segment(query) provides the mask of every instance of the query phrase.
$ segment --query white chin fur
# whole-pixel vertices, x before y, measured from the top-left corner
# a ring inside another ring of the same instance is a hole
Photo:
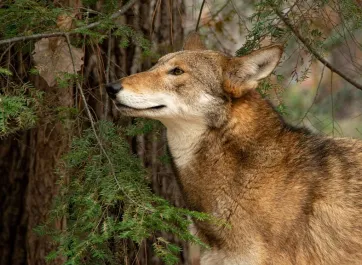
[[[137,110],[127,108],[121,109],[126,115],[136,117],[144,117],[153,118],[161,121],[167,128],[167,136],[171,151],[176,163],[179,167],[183,167],[187,165],[193,157],[193,153],[199,142],[200,137],[206,130],[205,118],[203,112],[203,108],[207,108],[213,98],[207,94],[201,93],[198,98],[194,98],[195,100],[194,105],[189,105],[176,93],[167,92],[169,93],[158,92],[146,94],[140,94],[129,91],[122,90],[117,94],[116,99],[117,102]],[[147,109],[164,104],[165,107],[160,109]]]
[[[186,120],[193,121],[201,119],[204,119],[204,110],[214,99],[209,95],[202,93],[196,98],[192,105],[185,102],[183,98],[176,93],[168,92],[158,92],[146,91],[149,93],[136,93],[131,91],[123,90],[116,95],[116,101],[119,103],[138,110],[124,109],[125,114],[131,116],[147,117],[157,119],[161,121],[166,118],[180,118]],[[158,109],[148,109],[164,105],[165,107]]]
[[[172,98],[167,94],[163,93],[141,94],[125,90],[121,90],[123,91],[118,92],[115,100],[120,103],[129,107],[131,107],[137,109],[145,109],[154,107],[162,105],[169,106],[173,105],[172,104]]]

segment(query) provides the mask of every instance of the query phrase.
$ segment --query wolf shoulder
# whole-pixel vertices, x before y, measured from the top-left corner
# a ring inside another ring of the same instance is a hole
[[[296,128],[288,125],[285,126],[281,137],[279,138],[287,142],[287,149],[291,159],[296,158],[300,159],[304,158],[305,163],[301,163],[305,166],[308,164],[313,167],[318,164],[321,167],[328,167],[329,170],[336,170],[341,167],[348,172],[350,168],[359,167],[361,171],[358,173],[362,176],[362,140],[358,139],[343,137],[343,138],[327,136],[311,132],[305,128]]]

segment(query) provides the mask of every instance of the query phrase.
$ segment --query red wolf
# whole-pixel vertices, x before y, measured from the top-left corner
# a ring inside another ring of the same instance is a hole
[[[263,99],[256,90],[259,81],[269,75],[277,65],[282,54],[282,47],[277,45],[261,49],[242,57],[232,57],[220,52],[205,49],[198,36],[194,33],[185,43],[184,50],[163,56],[150,70],[129,76],[107,86],[107,91],[120,111],[127,116],[144,117],[160,120],[167,128],[168,143],[175,164],[182,193],[190,209],[209,213],[228,222],[231,226],[223,227],[207,223],[195,222],[200,236],[211,246],[211,250],[205,251],[201,258],[201,265],[358,265],[362,265],[362,141],[350,139],[336,139],[314,134],[303,128],[295,128],[285,123],[267,100]]]

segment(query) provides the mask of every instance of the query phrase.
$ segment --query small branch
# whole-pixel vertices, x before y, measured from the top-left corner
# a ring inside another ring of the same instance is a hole
[[[109,31],[109,37],[107,51],[107,62],[105,75],[106,83],[109,83],[110,81],[110,72],[111,56],[112,44],[111,31]]]
[[[91,127],[97,142],[99,144],[101,151],[105,156],[110,166],[111,172],[118,187],[131,202],[147,210],[148,210],[152,211],[149,208],[139,204],[135,201],[129,195],[124,189],[119,182],[116,176],[112,161],[108,155],[108,154],[103,145],[101,140],[98,135],[93,117],[87,102],[83,89],[80,84],[77,78],[75,81],[76,86],[79,91],[89,120],[91,124]],[[70,42],[69,34],[65,34],[63,35],[66,39],[72,63],[74,75],[75,74],[76,76],[77,72],[76,71],[74,58]]]
[[[204,5],[206,0],[203,0],[202,4],[201,5],[199,14],[195,30],[195,32],[198,32],[199,25],[203,9]]]
[[[307,116],[314,104],[318,96],[320,87],[323,79],[325,69],[325,65],[324,64],[322,71],[318,85],[316,91],[316,93],[312,101],[312,103],[307,110],[303,116],[300,121],[297,125],[300,125],[304,120]]]
[[[55,37],[68,35],[77,34],[79,30],[90,29],[96,27],[102,23],[102,21],[98,21],[93,23],[71,30],[73,31],[65,32],[62,31],[49,33],[36,34],[27,36],[23,36],[0,40],[0,45],[5,44],[28,40],[43,38],[46,38]],[[131,0],[126,4],[119,10],[116,13],[112,14],[110,18],[114,19],[124,14],[139,0]]]
[[[2,40],[0,40],[0,45],[12,43],[22,41],[35,39],[44,38],[54,37],[61,36],[65,36],[63,35],[67,33],[65,32],[55,32],[51,33],[37,34],[26,36],[16,37],[8,39]]]
[[[111,59],[112,41],[111,30],[109,30],[109,35],[107,51],[107,62],[105,74],[105,79],[107,85],[110,81],[110,71]],[[109,108],[109,99],[107,95],[106,95],[104,107],[104,118],[106,119],[108,114]],[[102,86],[101,86],[102,88],[104,87]]]
[[[210,19],[211,20],[215,19],[229,4],[230,2],[230,0],[226,1],[226,2],[215,14],[214,13]]]
[[[76,85],[78,90],[79,90],[83,103],[84,103],[86,112],[89,120],[91,124],[91,127],[95,135],[95,137],[98,143],[100,144],[101,148],[103,148],[101,141],[98,136],[96,130],[93,116],[92,115],[88,105],[82,88],[77,79],[76,81]],[[67,39],[66,40],[68,47],[71,59],[72,62],[74,75],[78,74],[77,73],[75,66],[74,58],[73,53],[71,47],[69,36],[68,34],[64,34],[63,36]]]
[[[292,32],[303,44],[309,51],[312,54],[323,64],[333,72],[337,74],[351,84],[357,88],[357,89],[362,90],[362,84],[360,84],[355,81],[349,77],[347,76],[338,69],[336,68],[327,61],[317,52],[299,32],[292,24],[289,20],[289,18],[284,16],[274,5],[272,8],[276,14]]]
[[[4,55],[11,49],[14,44],[9,44],[9,45],[4,51],[0,57],[0,63],[2,60]]]

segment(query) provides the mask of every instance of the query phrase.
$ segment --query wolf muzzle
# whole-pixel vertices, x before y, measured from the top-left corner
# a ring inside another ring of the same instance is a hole
[[[117,98],[116,97],[116,94],[123,89],[123,88],[120,82],[113,82],[115,83],[110,83],[106,84],[106,90],[109,96],[113,99]]]

